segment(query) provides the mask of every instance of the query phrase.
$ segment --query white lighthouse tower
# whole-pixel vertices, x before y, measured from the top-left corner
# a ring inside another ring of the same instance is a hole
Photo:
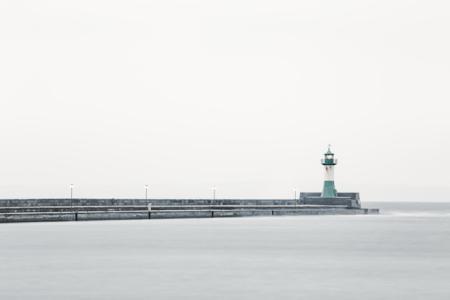
[[[321,197],[328,198],[332,198],[337,197],[337,192],[335,188],[334,179],[334,167],[337,163],[337,159],[334,158],[334,153],[332,153],[331,149],[331,145],[328,145],[328,149],[326,153],[324,155],[324,159],[321,160],[322,165],[325,167],[325,175],[323,189],[321,196]]]

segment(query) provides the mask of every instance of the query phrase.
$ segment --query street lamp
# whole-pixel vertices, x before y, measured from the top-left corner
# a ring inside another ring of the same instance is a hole
[[[213,200],[217,199],[216,198],[216,187],[214,187],[212,188],[213,192]]]
[[[297,190],[295,189],[293,189],[294,193],[294,200],[297,200]]]
[[[73,191],[74,185],[72,184],[70,184],[70,206],[72,210],[73,204]]]
[[[146,183],[145,188],[145,200],[149,199],[148,198],[148,189],[149,187]]]

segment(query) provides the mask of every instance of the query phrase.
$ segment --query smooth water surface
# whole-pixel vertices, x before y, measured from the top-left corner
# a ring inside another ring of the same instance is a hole
[[[284,299],[450,299],[450,203],[366,203],[366,207],[381,207],[384,214],[377,216],[311,216],[157,220],[43,223],[0,224],[0,299]]]

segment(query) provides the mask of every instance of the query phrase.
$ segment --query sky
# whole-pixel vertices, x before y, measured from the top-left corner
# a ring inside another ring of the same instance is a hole
[[[360,192],[363,201],[450,201],[450,119],[450,38],[450,4],[446,1],[361,0],[291,1],[276,0],[178,1],[172,0],[150,1],[61,0],[33,1],[1,0],[0,5],[0,198],[69,197],[69,184],[74,184],[74,197],[143,197],[148,183],[150,197],[210,197],[215,186],[218,198],[292,198],[295,191],[321,191],[324,171],[319,161],[330,143],[338,159],[335,174],[336,188],[343,192]]]

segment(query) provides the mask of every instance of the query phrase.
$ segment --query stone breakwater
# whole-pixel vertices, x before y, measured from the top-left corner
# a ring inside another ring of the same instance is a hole
[[[332,215],[377,214],[379,209],[368,209],[353,205],[352,202],[341,201],[327,202],[320,201],[316,204],[310,200],[257,199],[150,199],[146,200],[142,199],[2,199],[0,203],[0,223],[19,222],[79,221],[96,220],[158,219],[183,218],[245,217],[252,216],[312,215]]]

